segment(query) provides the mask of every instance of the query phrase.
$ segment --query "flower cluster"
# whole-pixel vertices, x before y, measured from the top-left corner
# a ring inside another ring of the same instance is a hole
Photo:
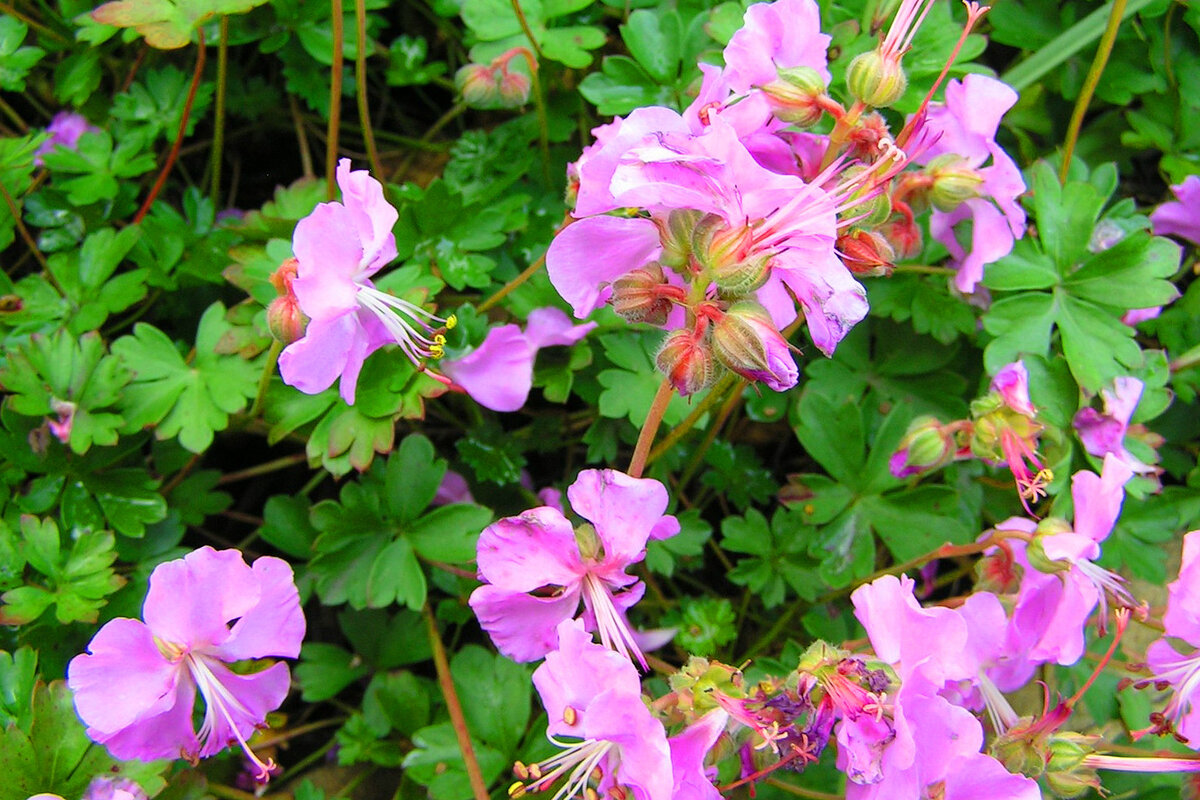
[[[822,33],[814,0],[780,0],[752,6],[724,51],[725,67],[700,66],[705,76],[697,98],[682,114],[661,106],[641,108],[593,131],[596,140],[569,169],[574,221],[557,235],[546,256],[551,282],[580,318],[607,301],[623,318],[670,329],[657,357],[658,365],[682,395],[700,391],[726,369],[779,391],[792,387],[799,375],[782,331],[802,314],[814,345],[828,356],[867,311],[866,293],[855,275],[888,275],[896,258],[916,255],[922,237],[913,212],[933,206],[931,229],[959,262],[958,288],[972,291],[985,265],[1008,253],[1025,224],[1016,198],[1025,188],[1015,164],[993,140],[1001,117],[1017,98],[1012,89],[991,78],[975,76],[948,84],[945,104],[928,104],[894,137],[877,109],[895,103],[907,84],[901,61],[931,0],[904,0],[878,50],[858,56],[847,73],[853,104],[846,109],[828,94],[827,35]],[[971,220],[974,244],[966,251],[955,238],[956,225]],[[835,122],[830,134],[800,132],[828,116]],[[908,163],[924,166],[919,172],[901,172]],[[968,28],[983,12],[972,6]]]

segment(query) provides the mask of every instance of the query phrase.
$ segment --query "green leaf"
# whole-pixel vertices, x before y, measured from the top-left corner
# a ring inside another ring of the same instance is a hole
[[[1059,272],[1053,259],[1040,250],[1032,238],[1023,238],[1016,242],[1011,254],[988,266],[985,272],[983,282],[987,288],[999,291],[1010,291],[1044,289],[1050,288],[1058,284],[1060,280]]]
[[[797,595],[807,600],[815,599],[819,590],[816,564],[806,553],[813,530],[804,525],[798,513],[782,509],[776,511],[769,526],[760,512],[751,508],[743,518],[727,517],[723,522],[721,547],[725,550],[750,556],[739,559],[729,575],[729,580],[738,585],[742,585],[757,593],[765,606],[771,609],[784,601],[789,586]]]
[[[423,728],[412,735],[412,740],[415,748],[404,757],[403,765],[406,775],[427,788],[430,800],[470,800],[474,795],[468,778],[455,732],[450,723],[446,722]],[[498,778],[510,764],[500,752],[472,739],[472,745],[486,785]]]
[[[494,482],[501,485],[516,484],[520,479],[520,471],[526,465],[526,460],[520,451],[518,442],[506,434],[495,424],[489,424],[481,427],[477,426],[471,430],[467,436],[458,440],[455,445],[460,456],[473,469],[476,479],[481,482]]]
[[[13,725],[27,731],[32,720],[32,708],[37,677],[37,652],[29,647],[20,647],[12,653],[0,651],[0,730]]]
[[[14,17],[6,15],[0,18],[0,89],[15,92],[23,92],[25,88],[25,79],[29,71],[46,53],[42,48],[31,46],[21,46],[28,32],[28,26]]]
[[[476,543],[481,530],[492,522],[493,516],[489,509],[475,505],[453,504],[435,509],[410,524],[406,534],[413,547],[421,557],[433,561],[453,563],[462,563],[474,560],[476,555]]]
[[[719,649],[737,638],[736,619],[731,602],[725,598],[707,597],[703,598],[683,598],[681,613],[664,618],[664,624],[678,628],[674,641],[692,655],[704,657],[715,655]]]
[[[426,598],[427,586],[424,573],[408,540],[401,537],[386,545],[375,558],[368,574],[365,587],[367,607],[382,608],[394,602],[406,605],[415,610],[422,608]]]
[[[792,421],[795,432],[808,453],[834,478],[850,487],[859,486],[862,480],[863,454],[865,445],[861,412],[856,405],[848,403],[836,406],[818,393],[806,390],[792,412]]]
[[[263,511],[264,524],[258,531],[263,540],[294,558],[305,559],[311,557],[313,543],[318,534],[309,521],[309,501],[304,497],[285,495],[279,495],[268,498]]]
[[[267,0],[114,0],[95,9],[91,15],[94,20],[103,24],[124,28],[133,28],[146,39],[147,44],[160,49],[174,49],[187,45],[198,27],[218,15],[244,13],[261,4]]]
[[[354,655],[335,645],[316,642],[302,644],[300,659],[294,670],[295,680],[301,690],[301,697],[305,702],[314,703],[332,698],[352,683],[368,674],[369,670]]]
[[[446,460],[437,458],[433,446],[427,438],[418,434],[413,434],[406,437],[388,461],[386,473],[387,498],[393,512],[400,521],[407,522],[416,518],[432,501],[446,472]]]
[[[112,351],[121,357],[134,374],[133,382],[126,388],[123,404],[128,432],[155,425],[155,435],[160,440],[178,436],[180,444],[194,453],[204,452],[212,442],[213,434],[227,426],[229,415],[241,411],[257,390],[258,370],[241,357],[217,354],[215,345],[230,326],[224,321],[225,307],[215,302],[202,315],[197,332],[195,357],[191,367],[184,361],[169,338],[158,329],[145,323],[137,323],[132,334],[113,342]]]
[[[451,662],[451,671],[471,734],[507,756],[515,756],[528,724],[531,711],[531,686],[529,669],[497,654],[490,653],[477,645],[467,645],[455,654]]]
[[[1145,231],[1138,231],[1127,236],[1114,246],[1095,255],[1064,280],[1064,287],[1074,297],[1122,309],[1143,308],[1169,304],[1179,296],[1179,292],[1168,279],[1174,274],[1180,262],[1180,246],[1163,237],[1153,237]]]
[[[147,143],[139,137],[127,136],[115,150],[112,136],[106,130],[97,132],[86,132],[80,138],[75,149],[58,148],[43,155],[45,166],[53,172],[76,174],[81,177],[66,179],[56,179],[56,187],[66,192],[69,202],[80,207],[104,200],[112,200],[117,197],[122,179],[135,177],[151,170],[156,166],[155,155],[144,151]]]
[[[429,724],[431,712],[431,694],[437,690],[407,671],[388,673],[376,673],[363,696],[363,717],[371,729],[385,733],[393,729],[408,737],[419,729]]]
[[[630,113],[635,108],[650,105],[660,105],[669,106],[673,104],[673,94],[671,90],[658,84],[644,68],[631,58],[618,55],[604,56],[601,71],[589,73],[580,84],[579,91],[587,100],[597,106],[597,111],[603,115],[621,115]]]
[[[656,82],[663,84],[672,82],[677,75],[681,58],[680,47],[683,37],[682,22],[678,12],[671,10],[655,13],[642,8],[631,13],[627,22],[620,27],[621,34],[632,55]]]

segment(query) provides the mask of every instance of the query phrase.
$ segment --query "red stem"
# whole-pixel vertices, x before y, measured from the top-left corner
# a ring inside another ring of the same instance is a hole
[[[166,161],[147,197],[133,219],[133,224],[139,223],[147,214],[165,184],[166,180],[178,157],[195,97],[202,75],[206,59],[206,48],[203,30],[198,28],[198,52],[192,80],[182,111],[176,136]]]

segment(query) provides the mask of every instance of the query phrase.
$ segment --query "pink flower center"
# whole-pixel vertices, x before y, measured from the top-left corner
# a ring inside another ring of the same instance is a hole
[[[562,776],[566,775],[566,780],[553,796],[551,800],[568,800],[581,795],[588,800],[595,800],[598,794],[588,786],[593,773],[611,753],[615,759],[618,754],[616,742],[588,739],[577,742],[563,742],[547,734],[548,741],[563,749],[562,753],[539,763],[527,766],[518,761],[514,766],[514,774],[520,779],[509,787],[507,795],[515,800],[530,791],[539,792],[547,789]]]
[[[582,595],[585,605],[595,619],[596,627],[603,645],[618,652],[627,658],[636,659],[644,671],[647,667],[644,656],[638,646],[623,614],[615,607],[610,590],[606,584],[589,570],[584,576],[582,582]]]
[[[184,662],[205,701],[205,715],[198,735],[202,750],[217,729],[218,719],[223,719],[249,760],[256,767],[256,780],[265,781],[275,767],[273,760],[269,759],[264,763],[251,749],[239,730],[238,719],[254,721],[256,716],[236,698],[213,673],[208,663],[209,657],[193,653],[185,653]]]
[[[366,285],[359,285],[356,297],[359,306],[369,311],[379,319],[396,343],[414,364],[419,364],[425,359],[442,357],[446,340],[442,330],[454,328],[457,321],[454,315],[443,319],[408,301]]]

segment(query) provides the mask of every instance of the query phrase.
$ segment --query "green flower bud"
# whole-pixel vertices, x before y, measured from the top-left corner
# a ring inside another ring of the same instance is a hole
[[[979,190],[983,182],[983,175],[968,165],[963,157],[950,153],[936,157],[926,166],[924,171],[933,181],[928,192],[929,202],[939,210],[947,212],[954,210],[965,201],[979,196]]]
[[[505,71],[498,84],[499,104],[504,108],[517,108],[526,104],[529,100],[531,89],[531,80],[529,76],[517,71]]]
[[[671,302],[660,290],[667,285],[663,270],[657,262],[652,262],[627,273],[612,283],[613,291],[609,302],[618,315],[630,322],[644,322],[659,326],[664,325],[671,308]]]
[[[677,209],[670,212],[665,225],[659,223],[662,252],[659,259],[663,266],[679,271],[688,265],[692,251],[692,242],[697,223],[703,215],[698,211],[687,209]]]
[[[750,229],[744,226],[732,227],[718,214],[706,214],[696,223],[692,238],[692,250],[694,258],[703,267],[718,272],[724,268],[731,267],[743,261],[752,243],[752,235]]]
[[[1027,730],[1032,721],[1029,717],[1024,717],[1008,732],[996,738],[991,747],[991,755],[1001,762],[1009,772],[1018,773],[1036,779],[1044,773],[1049,756],[1044,742],[1039,738],[1032,738],[1027,735]]]
[[[714,268],[712,272],[713,279],[723,297],[732,298],[748,294],[764,284],[770,274],[770,257],[766,255],[759,255],[734,264]]]
[[[810,67],[801,66],[778,69],[778,78],[760,87],[770,100],[775,116],[784,121],[803,127],[808,127],[817,123],[824,116],[824,110],[819,101],[826,88],[824,81],[816,70]]]
[[[890,58],[882,54],[877,49],[860,54],[852,61],[847,72],[847,82],[849,90],[854,97],[871,107],[882,108],[890,106],[903,95],[907,87],[907,78],[897,58]]]
[[[464,101],[467,105],[475,107],[493,107],[500,101],[500,89],[494,70],[488,66],[471,63],[463,66],[456,72],[454,82]]]
[[[1091,789],[1099,790],[1101,785],[1096,771],[1084,765],[1086,757],[1095,753],[1094,744],[1098,737],[1084,735],[1071,732],[1065,732],[1049,737],[1049,759],[1046,765],[1045,778],[1051,789],[1058,796],[1064,798],[1076,797]]]
[[[1071,569],[1071,565],[1068,561],[1051,559],[1046,554],[1044,548],[1044,541],[1046,536],[1069,532],[1073,529],[1068,521],[1058,518],[1050,517],[1040,521],[1035,531],[1033,538],[1026,547],[1026,555],[1031,567],[1045,574],[1052,574],[1065,573]]]

